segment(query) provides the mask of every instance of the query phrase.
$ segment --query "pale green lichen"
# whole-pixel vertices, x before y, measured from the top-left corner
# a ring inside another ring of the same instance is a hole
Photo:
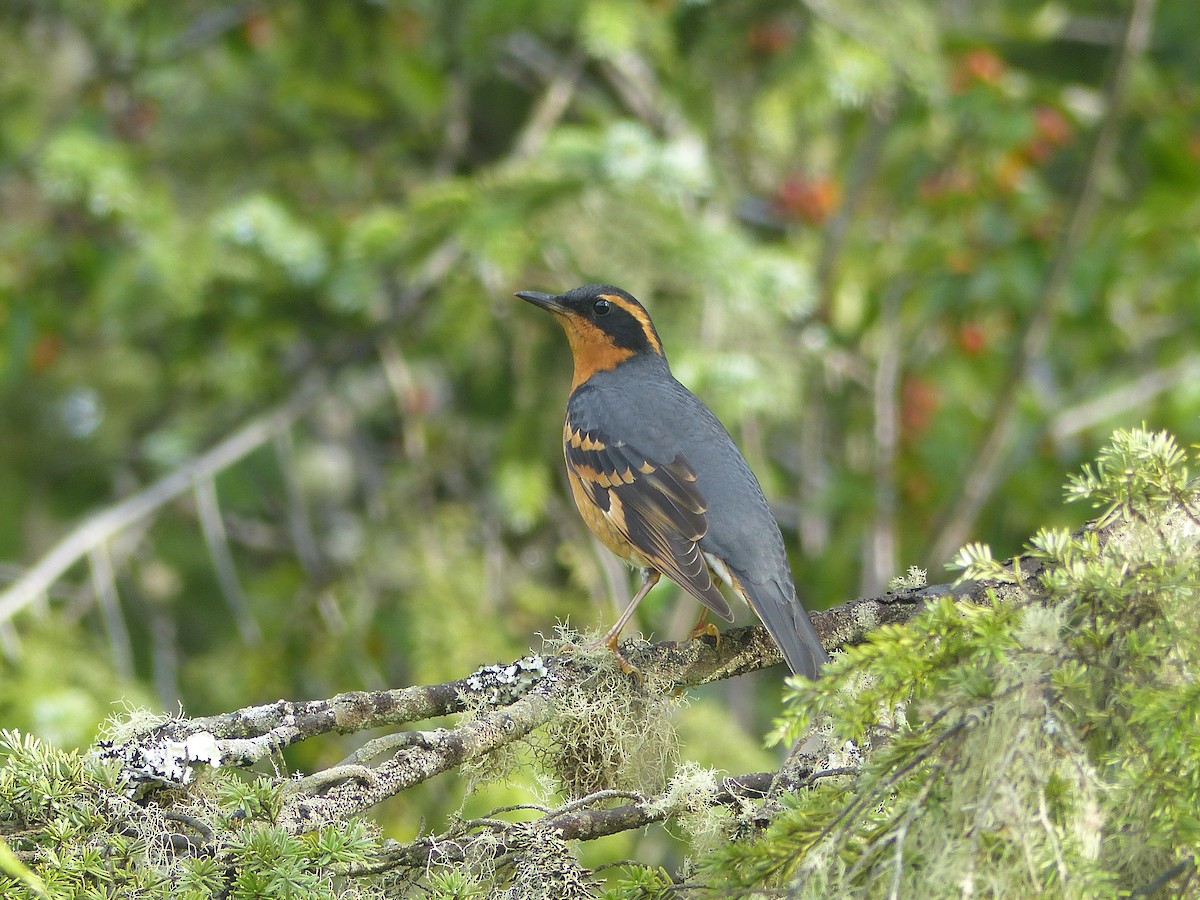
[[[905,575],[893,577],[888,584],[888,592],[895,592],[920,589],[927,586],[927,570],[914,565],[909,567]]]
[[[543,767],[569,796],[580,797],[598,790],[615,789],[651,794],[660,791],[677,755],[677,740],[672,718],[672,701],[647,693],[636,677],[623,672],[607,650],[602,648],[596,670],[560,697],[553,717],[535,745]]]

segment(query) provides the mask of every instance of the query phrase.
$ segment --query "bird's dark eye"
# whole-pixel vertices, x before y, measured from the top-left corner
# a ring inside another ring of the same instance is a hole
[[[606,315],[610,312],[611,306],[610,301],[603,299],[597,299],[593,305],[593,310],[596,316],[602,316]]]

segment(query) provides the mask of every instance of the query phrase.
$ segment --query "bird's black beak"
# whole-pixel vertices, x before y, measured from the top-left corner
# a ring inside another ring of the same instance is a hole
[[[535,291],[517,291],[514,296],[527,301],[540,308],[553,313],[564,313],[566,309],[557,296]]]

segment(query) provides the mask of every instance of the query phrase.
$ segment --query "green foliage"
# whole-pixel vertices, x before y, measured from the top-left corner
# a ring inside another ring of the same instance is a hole
[[[670,900],[677,895],[675,881],[665,869],[659,868],[629,866],[622,870],[620,883],[602,892],[600,896],[605,900]]]
[[[39,736],[56,745],[67,747],[88,745],[95,737],[98,723],[111,715],[114,700],[121,697],[126,704],[151,702],[151,691],[144,686],[122,677],[112,670],[109,648],[93,635],[51,627],[44,622],[33,624],[23,631],[22,652],[17,659],[0,659],[0,721],[27,723]]]
[[[775,738],[791,740],[815,723],[834,749],[853,742],[863,753],[860,775],[818,781],[760,834],[734,843],[702,863],[711,885],[739,891],[770,884],[790,885],[796,896],[890,895],[1121,896],[1169,875],[1183,879],[1200,858],[1194,799],[1200,784],[1200,695],[1193,675],[1200,670],[1200,516],[1200,486],[1188,480],[1184,455],[1169,435],[1136,430],[1116,433],[1095,464],[1068,481],[1068,499],[1088,499],[1104,510],[1103,522],[1074,535],[1044,529],[1030,543],[1029,556],[1045,565],[1041,574],[1012,593],[977,605],[943,598],[903,627],[881,627],[866,644],[842,651],[820,681],[794,683]],[[971,578],[1014,573],[978,548],[960,556]]]
[[[86,746],[115,699],[198,715],[267,700],[454,678],[482,663],[518,657],[562,620],[586,629],[610,617],[611,582],[564,490],[558,440],[569,367],[560,333],[511,299],[512,290],[615,280],[647,301],[678,376],[704,397],[736,436],[777,509],[803,595],[818,607],[881,588],[903,558],[931,571],[943,560],[921,558],[986,433],[991,400],[1014,378],[1021,386],[1001,479],[977,520],[979,574],[1042,523],[1045,553],[1056,554],[1071,516],[1049,500],[1065,469],[1081,462],[1112,428],[1137,418],[1195,441],[1200,413],[1194,334],[1200,333],[1200,168],[1200,40],[1190,3],[1157,4],[1150,48],[1135,64],[1116,156],[1046,332],[1046,351],[1018,373],[1008,368],[1058,250],[1108,102],[1101,92],[1128,3],[1019,0],[972,9],[918,0],[888,2],[553,0],[229,5],[17,0],[0,6],[0,568],[5,585],[89,515],[170,473],[319,372],[325,400],[286,434],[218,474],[215,487],[239,589],[258,629],[240,628],[188,495],[109,540],[116,609],[96,603],[95,561],[80,560],[41,602],[0,623],[0,720],[65,747]],[[675,713],[684,757],[736,772],[768,765],[757,740],[777,708],[776,680],[769,675],[728,714],[730,695],[714,689]],[[986,649],[1018,614],[998,604],[925,624],[939,633],[935,664],[896,636],[905,671],[971,697],[988,691],[989,669],[948,679],[939,666]],[[459,809],[462,784],[399,799],[379,815],[388,832],[408,834]],[[639,612],[642,628],[675,638],[690,613],[661,586]],[[1113,515],[1172,485],[1152,480],[1091,498]],[[289,750],[287,764],[306,770],[342,758],[346,745]],[[1107,485],[1130,447],[1080,477]],[[538,788],[513,781],[496,803],[528,801]],[[1055,676],[1080,691],[1086,678],[1066,666]],[[647,836],[638,840],[655,859],[673,853]],[[1094,621],[1094,643],[1124,626]],[[638,855],[625,843],[595,858]],[[902,679],[870,689],[892,697]]]
[[[220,481],[239,573],[276,656],[250,672],[186,503],[168,510],[118,554],[119,589],[140,679],[153,684],[164,708],[224,709],[234,694],[290,695],[423,677],[442,666],[514,656],[561,617],[587,615],[580,599],[610,592],[600,567],[561,561],[580,537],[557,472],[557,417],[567,378],[560,334],[510,301],[512,289],[618,279],[650,304],[676,370],[729,424],[781,512],[789,549],[816,604],[847,596],[860,584],[862,534],[877,509],[868,451],[874,414],[891,408],[901,432],[889,479],[909,527],[891,529],[901,558],[917,558],[965,467],[1071,205],[1072,173],[1084,167],[1097,117],[1101,50],[1074,39],[1070,12],[1023,1],[967,20],[914,0],[892,3],[661,3],[524,1],[220,10],[185,4],[9,4],[0,16],[5,116],[0,126],[0,185],[8,226],[0,245],[0,457],[0,557],[28,563],[84,515],[164,473],[282,395],[301,373],[333,364],[341,410],[305,421],[295,436],[298,453],[333,451],[343,462],[299,495],[312,519],[315,558],[295,559],[285,481],[265,452]],[[1083,430],[1040,440],[1058,411],[1189,356],[1196,320],[1194,145],[1196,42],[1163,39],[1143,61],[1117,172],[1106,180],[1105,207],[1053,328],[1055,349],[1025,393],[1017,427],[1020,462],[982,516],[981,539],[1011,547],[1048,511],[1044,501],[1066,463],[1128,410],[1118,405]],[[398,548],[445,542],[490,559],[454,583],[424,572],[377,574]],[[418,613],[431,595],[467,621],[497,622],[489,644],[448,654]],[[1195,422],[1200,396],[1187,383],[1136,411],[1183,434]],[[893,344],[900,348],[897,395],[878,399],[868,385]],[[539,105],[553,76],[581,68],[558,118]],[[1195,23],[1163,4],[1156,34],[1187,35]],[[359,401],[379,358],[387,358],[387,387]],[[1107,1],[1094,14],[1114,26],[1125,5]],[[445,502],[463,513],[451,524],[434,511]],[[884,300],[898,290],[903,300],[889,318]]]
[[[245,781],[238,779],[223,779],[218,783],[217,794],[218,803],[234,816],[275,821],[281,808],[281,792],[278,786],[272,779],[261,777],[250,781]]]
[[[463,872],[456,870],[448,872],[434,873],[430,878],[430,897],[436,900],[482,900],[488,896],[488,887],[480,884]]]
[[[28,890],[31,895],[41,900],[48,897],[44,882],[17,858],[7,843],[0,839],[0,874],[21,884]]]
[[[271,822],[278,805],[279,786],[265,779],[245,783],[237,772],[213,772],[207,785],[192,794],[141,807],[127,798],[113,781],[113,770],[75,752],[61,751],[31,736],[9,731],[0,733],[0,828],[13,852],[29,867],[0,865],[0,894],[6,898],[103,897],[118,888],[121,896],[143,900],[178,898],[201,900],[219,896],[249,900],[255,898],[343,897],[348,899],[385,896],[375,879],[367,877],[345,884],[344,874],[378,854],[381,845],[377,830],[357,820],[292,837]]]
[[[1098,524],[1138,518],[1138,509],[1156,506],[1169,501],[1179,504],[1185,503],[1189,490],[1189,474],[1185,465],[1186,453],[1166,431],[1152,433],[1143,428],[1118,432],[1113,442],[1104,449],[1096,460],[1095,467],[1085,465],[1081,474],[1072,476],[1065,489],[1068,502],[1089,500],[1094,507],[1104,509]],[[1070,549],[1065,547],[1055,549],[1055,555],[1064,554]]]

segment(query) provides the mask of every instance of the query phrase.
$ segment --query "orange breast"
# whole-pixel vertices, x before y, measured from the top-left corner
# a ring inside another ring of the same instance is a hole
[[[567,474],[573,497],[581,516],[588,527],[607,548],[620,558],[638,567],[647,568],[647,562],[616,526],[613,521],[589,496],[580,478],[573,473],[568,466]],[[617,504],[619,510],[619,500],[610,495],[610,502]]]

